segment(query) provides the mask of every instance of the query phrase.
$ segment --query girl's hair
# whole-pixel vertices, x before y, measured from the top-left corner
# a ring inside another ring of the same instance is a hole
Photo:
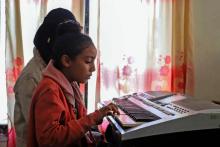
[[[83,52],[83,50],[91,46],[94,46],[92,39],[88,36],[82,33],[67,33],[58,37],[55,42],[53,50],[53,55],[52,59],[54,60],[54,65],[59,69],[63,68],[61,63],[60,60],[62,56],[62,55],[66,55],[70,57],[70,58],[74,60],[76,56],[77,56]]]
[[[46,63],[48,63],[51,58],[52,48],[54,44],[54,42],[57,36],[57,32],[56,30],[63,25],[66,25],[65,22],[73,22],[67,27],[68,28],[63,30],[62,34],[68,32],[77,32],[77,33],[81,31],[81,27],[80,25],[75,18],[71,11],[61,8],[58,8],[51,10],[44,19],[43,23],[41,25],[37,31],[34,38],[34,44],[35,46],[38,50],[41,56]]]

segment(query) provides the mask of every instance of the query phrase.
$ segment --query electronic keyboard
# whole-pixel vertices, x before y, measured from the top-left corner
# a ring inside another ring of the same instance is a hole
[[[106,105],[110,102],[115,103],[118,107],[120,115],[111,115],[106,117],[116,129],[119,132],[121,140],[128,140],[140,138],[157,135],[197,130],[214,129],[220,129],[220,105],[215,104],[210,101],[196,99],[194,98],[188,98],[184,95],[166,92],[149,91],[151,92],[145,92],[135,93],[116,98],[114,98],[110,101],[104,101],[99,103],[99,107]]]

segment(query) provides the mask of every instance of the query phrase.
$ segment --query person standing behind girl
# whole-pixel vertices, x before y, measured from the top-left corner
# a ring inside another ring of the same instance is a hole
[[[50,11],[45,18],[43,22],[37,31],[34,38],[34,46],[35,44],[34,52],[34,56],[28,63],[24,68],[15,84],[14,90],[15,94],[15,101],[14,118],[14,122],[16,133],[16,143],[17,147],[26,147],[27,130],[27,126],[29,110],[32,96],[34,90],[42,78],[42,72],[45,68],[51,58],[52,52],[52,48],[54,44],[54,41],[56,37],[56,31],[59,26],[65,22],[70,22],[71,27],[69,27],[61,33],[70,32],[77,32],[77,33],[81,31],[81,27],[77,21],[72,13],[68,10],[61,8],[57,8]]]
[[[77,83],[86,83],[91,76],[95,69],[94,61],[96,57],[97,51],[90,37],[81,33],[75,34],[70,33],[62,35],[58,38],[53,49],[54,55],[43,73],[43,78],[37,87],[34,93],[30,110],[30,115],[28,133],[28,147],[73,147],[77,146],[78,147],[95,146],[96,144],[90,130],[92,127],[101,123],[104,116],[108,115],[110,113],[119,113],[116,106],[112,103],[94,112],[87,115],[81,94]]]

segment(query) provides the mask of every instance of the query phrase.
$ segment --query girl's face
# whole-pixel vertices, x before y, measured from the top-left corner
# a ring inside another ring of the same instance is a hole
[[[97,51],[95,47],[93,46],[89,46],[89,47],[83,50],[82,53],[75,57],[75,59],[71,59],[69,63],[69,66],[64,69],[65,73],[65,74],[67,78],[70,82],[75,81],[81,83],[86,83],[91,76],[93,71],[94,73],[95,69],[95,66],[94,61],[96,57],[97,53]]]

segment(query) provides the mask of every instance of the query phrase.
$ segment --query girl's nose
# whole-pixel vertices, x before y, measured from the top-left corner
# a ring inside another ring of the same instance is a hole
[[[93,72],[96,70],[94,62],[93,63],[90,68],[90,71]]]

